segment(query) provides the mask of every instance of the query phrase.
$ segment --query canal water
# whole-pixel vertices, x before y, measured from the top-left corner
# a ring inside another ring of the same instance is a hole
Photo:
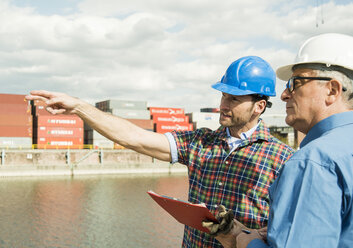
[[[188,187],[187,176],[183,175],[175,176],[162,175],[136,176],[82,176],[73,178],[65,177],[54,177],[0,178],[0,248],[34,248],[51,247],[59,248],[68,247],[73,248],[90,247],[105,248],[122,247],[126,248],[151,247],[180,247],[182,242],[183,226],[175,220],[152,200],[145,191],[152,190],[158,193],[175,197],[186,200]]]

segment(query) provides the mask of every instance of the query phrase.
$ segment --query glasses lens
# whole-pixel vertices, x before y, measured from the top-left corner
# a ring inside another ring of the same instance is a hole
[[[288,92],[292,92],[294,89],[294,84],[293,80],[294,82],[293,78],[290,78],[287,83],[287,85],[286,85],[288,90],[290,91]]]

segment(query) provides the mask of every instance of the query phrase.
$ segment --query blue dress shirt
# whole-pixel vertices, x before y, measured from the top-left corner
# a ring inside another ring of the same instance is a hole
[[[268,227],[268,245],[259,240],[254,240],[246,247],[255,248],[269,247],[290,248],[294,247],[327,248],[339,247],[344,248],[353,247],[353,111],[333,115],[317,123],[309,132],[302,142],[301,147],[284,166],[280,175],[270,188],[270,211]]]

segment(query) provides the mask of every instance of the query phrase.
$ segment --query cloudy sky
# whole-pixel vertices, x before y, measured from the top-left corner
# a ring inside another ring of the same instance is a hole
[[[256,55],[268,60],[274,68],[292,62],[301,43],[309,37],[320,33],[335,32],[353,35],[353,0],[347,0],[265,0],[128,0],[0,0],[0,93],[26,94],[32,89],[42,89],[65,92],[71,95],[79,97],[93,104],[98,101],[109,99],[136,100],[147,101],[149,106],[182,107],[188,112],[195,111],[205,107],[219,107],[220,93],[212,89],[210,85],[220,80],[229,64],[241,56]],[[283,106],[278,97],[273,100],[274,106],[269,113],[284,113]],[[284,82],[277,80],[277,96],[283,91]]]

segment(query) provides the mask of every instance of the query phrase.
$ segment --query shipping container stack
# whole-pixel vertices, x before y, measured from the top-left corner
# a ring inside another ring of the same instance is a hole
[[[220,108],[201,108],[200,111],[201,112],[215,113],[219,113],[220,112]]]
[[[148,130],[153,131],[153,123],[150,117],[150,113],[147,109],[147,101],[140,101],[118,100],[112,99],[109,100],[98,102],[95,105],[97,108],[105,112],[111,113],[113,115],[118,116],[125,119],[142,128]],[[95,148],[123,149],[124,147],[121,146],[106,138],[88,126],[85,126],[85,143],[90,144]]]
[[[163,133],[170,132],[174,130],[181,131],[192,131],[193,129],[193,124],[189,122],[189,117],[185,115],[184,110],[185,109],[179,108],[154,107],[149,107],[150,114],[154,124],[154,131],[158,133]]]
[[[195,130],[196,129],[203,128],[203,127],[208,128],[212,130],[216,130],[220,127],[219,120],[220,112],[219,108],[203,108],[198,112],[194,112],[186,114],[189,118],[191,122],[193,122]]]
[[[80,149],[84,148],[84,125],[82,119],[74,115],[53,115],[46,111],[44,103],[39,101],[32,101],[33,125],[33,143],[36,148],[41,149]]]
[[[12,148],[25,149],[32,148],[32,123],[31,108],[28,101],[25,100],[25,95],[9,94],[0,94],[0,148]]]

